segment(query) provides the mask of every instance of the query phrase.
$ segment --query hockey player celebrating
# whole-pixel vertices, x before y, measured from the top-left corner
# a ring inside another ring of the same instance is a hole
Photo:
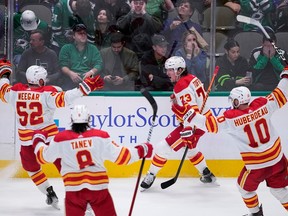
[[[179,126],[172,131],[166,138],[155,145],[154,155],[148,173],[145,177],[140,186],[144,190],[150,188],[153,183],[155,179],[156,175],[159,171],[166,163],[169,156],[179,150],[184,148],[188,145],[189,150],[187,156],[189,160],[196,168],[199,172],[201,176],[200,181],[204,183],[213,183],[216,179],[212,172],[208,168],[203,154],[194,146],[184,140],[181,139],[180,133],[183,129],[182,118],[177,118],[180,122]],[[200,80],[195,76],[187,73],[185,61],[182,57],[177,56],[173,56],[166,60],[165,67],[167,74],[170,78],[171,82],[175,84],[171,98],[173,103],[181,104],[185,102],[189,103],[193,107],[202,106],[203,100],[206,94],[204,87]],[[212,115],[210,109],[204,109],[204,115]],[[199,138],[203,133],[201,130],[196,130],[195,133]]]
[[[26,72],[27,84],[18,83],[12,86],[9,83],[9,78],[12,72],[11,63],[6,60],[0,61],[0,99],[5,103],[11,104],[14,108],[16,113],[16,119],[19,138],[19,144],[21,145],[20,154],[22,165],[38,189],[47,196],[46,203],[58,209],[58,199],[52,187],[49,183],[45,174],[42,170],[40,165],[37,161],[32,146],[32,139],[34,130],[42,130],[48,133],[47,143],[52,137],[58,133],[58,129],[54,121],[53,116],[56,109],[59,108],[71,105],[74,100],[84,95],[88,95],[90,92],[103,87],[103,80],[98,76],[91,78],[86,78],[83,82],[79,84],[79,87],[65,92],[58,92],[54,86],[45,86],[45,81],[47,77],[47,72],[43,67],[35,65],[29,67]],[[55,163],[56,167],[60,170],[59,164]]]
[[[65,187],[66,192],[65,205],[66,216],[84,216],[87,204],[90,204],[96,216],[116,216],[116,212],[113,201],[108,189],[109,179],[104,164],[105,159],[120,165],[125,165],[130,164],[142,158],[147,158],[151,157],[153,148],[151,144],[145,143],[135,146],[135,148],[128,148],[118,145],[110,138],[109,134],[105,131],[94,129],[90,129],[89,122],[90,113],[85,105],[75,105],[71,113],[71,119],[72,123],[71,130],[62,131],[55,136],[50,143],[49,146],[45,145],[46,141],[46,134],[40,131],[34,135],[33,144],[37,158],[41,164],[49,162],[54,162],[57,158],[61,158],[61,173]]]
[[[212,116],[206,117],[198,113],[188,104],[181,105],[177,104],[172,105],[172,109],[178,118],[183,118],[185,126],[183,135],[183,139],[190,140],[190,137],[187,132],[192,130],[191,125],[195,125],[205,131],[216,133],[219,131],[224,131],[231,135],[235,138],[235,143],[240,151],[244,166],[240,173],[237,181],[239,190],[242,196],[243,200],[250,212],[249,216],[263,216],[262,204],[260,206],[256,191],[260,183],[265,181],[272,194],[282,205],[288,212],[288,177],[287,160],[283,152],[281,145],[280,138],[275,129],[271,121],[271,117],[275,111],[281,108],[287,103],[288,95],[288,67],[280,75],[281,79],[278,85],[271,94],[265,97],[261,97],[254,99],[250,104],[251,94],[248,88],[243,86],[232,89],[229,96],[233,109],[225,111],[223,115],[216,118]]]

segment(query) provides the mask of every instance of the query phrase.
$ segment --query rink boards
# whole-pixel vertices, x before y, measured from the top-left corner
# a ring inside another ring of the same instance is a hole
[[[146,141],[151,122],[152,110],[151,106],[139,92],[99,92],[91,94],[93,96],[78,98],[74,104],[85,104],[89,107],[91,115],[91,126],[100,129],[108,131],[114,141],[121,145],[132,147],[135,145]],[[236,177],[243,165],[234,140],[228,135],[223,132],[218,134],[205,134],[201,139],[198,146],[204,155],[210,168],[217,176],[228,177]],[[21,167],[19,160],[19,149],[18,136],[16,132],[15,115],[13,110],[10,105],[0,103],[0,116],[1,120],[0,125],[1,132],[0,141],[0,168],[10,170],[12,176],[19,177],[25,177],[27,176]],[[155,145],[164,138],[176,127],[178,123],[170,108],[169,92],[153,92],[154,96],[159,108],[152,135],[151,143]],[[288,110],[286,104],[285,107],[274,114],[273,118],[273,122],[278,130],[282,141],[284,152],[288,152],[287,127]],[[140,162],[127,166],[118,166],[108,161],[106,165],[108,173],[111,177],[126,177],[137,176],[140,166]],[[212,93],[207,102],[207,106],[210,107],[215,116],[221,115],[226,110],[231,108],[227,98],[227,93]],[[180,150],[171,156],[165,167],[159,172],[159,176],[167,177],[174,176],[184,151]],[[70,129],[70,108],[60,108],[55,113],[55,120],[60,130]],[[196,170],[189,161],[185,161],[181,172],[181,176],[199,176]],[[59,175],[53,165],[44,165],[44,171],[51,177],[58,177]],[[146,172],[151,160],[146,160],[144,172]]]

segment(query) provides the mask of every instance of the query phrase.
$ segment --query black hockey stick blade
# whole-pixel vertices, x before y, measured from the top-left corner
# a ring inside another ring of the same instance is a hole
[[[152,107],[153,111],[153,120],[152,118],[153,122],[155,120],[158,108],[157,104],[154,98],[147,89],[143,88],[140,91],[142,95],[146,98]]]
[[[176,174],[175,177],[174,176],[171,180],[170,178],[169,180],[162,183],[161,184],[161,188],[164,189],[168,188],[169,187],[175,183],[176,183],[177,180],[179,176],[183,163],[186,157],[188,151],[188,147],[186,146],[185,150],[183,155],[179,166]]]

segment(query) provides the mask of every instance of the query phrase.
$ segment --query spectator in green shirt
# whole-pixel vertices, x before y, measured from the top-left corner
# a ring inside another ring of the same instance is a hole
[[[88,77],[95,76],[102,68],[102,59],[99,51],[95,45],[88,43],[87,38],[87,27],[83,24],[78,24],[73,27],[73,36],[74,42],[69,44],[64,45],[61,49],[59,55],[59,64],[63,73],[64,77],[64,83],[62,86],[63,90],[71,89],[77,86],[84,79]]]

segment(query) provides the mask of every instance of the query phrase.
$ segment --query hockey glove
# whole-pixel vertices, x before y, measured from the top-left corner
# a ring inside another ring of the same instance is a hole
[[[197,128],[193,134],[193,130],[192,127],[188,126],[189,127],[185,127],[180,133],[181,137],[186,143],[189,149],[192,149],[196,147],[198,142],[200,138],[205,132],[202,130]]]
[[[153,146],[149,143],[145,143],[135,146],[136,150],[137,149],[140,160],[142,158],[150,158],[152,155],[153,150]]]
[[[189,124],[195,115],[196,115],[194,109],[192,109],[190,105],[187,103],[186,103],[182,106],[181,106],[177,104],[173,104],[172,106],[172,110],[178,119],[183,119],[184,123],[185,122],[187,121]]]
[[[98,89],[102,89],[104,85],[104,81],[103,80],[100,76],[101,75],[98,75],[92,78],[88,77],[84,80],[84,81],[79,84],[79,87],[82,92],[84,95],[88,95],[91,91],[94,91]]]
[[[33,148],[35,148],[39,142],[47,143],[46,142],[48,136],[48,132],[46,131],[36,130],[34,133],[32,141],[33,141]]]
[[[1,59],[0,62],[0,79],[3,78],[11,79],[10,78],[10,77],[12,73],[12,66],[10,62],[11,61],[9,61],[5,59]]]

